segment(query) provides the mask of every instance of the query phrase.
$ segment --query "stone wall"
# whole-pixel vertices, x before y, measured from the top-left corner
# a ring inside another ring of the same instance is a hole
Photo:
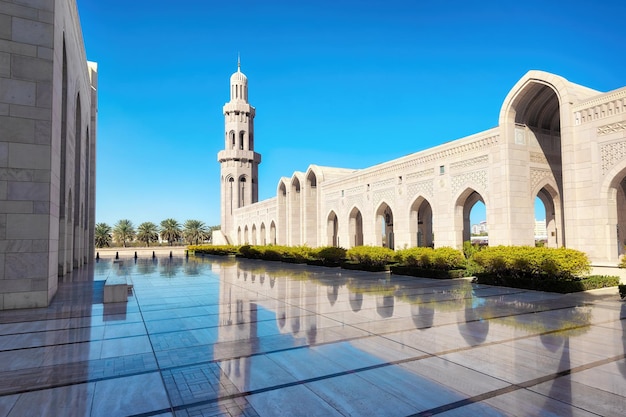
[[[58,277],[93,259],[93,215],[95,207],[95,129],[96,107],[95,90],[97,73],[95,64],[87,64],[75,0],[50,0],[12,1],[0,0],[0,309],[9,309],[47,306],[56,292]]]

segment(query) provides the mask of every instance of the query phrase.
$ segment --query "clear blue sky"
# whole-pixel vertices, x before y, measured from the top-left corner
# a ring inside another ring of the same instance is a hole
[[[236,1],[184,0],[176,2],[156,0],[77,0],[88,59],[99,63],[99,98],[96,221],[112,224],[125,217],[135,222],[198,219],[210,225],[219,224],[219,166],[215,157],[224,144],[222,107],[229,99],[229,77],[236,69],[237,53],[241,54],[242,70],[249,78],[249,102],[257,108],[255,149],[264,158],[259,170],[260,200],[274,196],[279,178],[307,168],[309,164],[355,168],[363,168],[494,127],[505,95],[528,70],[537,69],[556,73],[572,81],[604,92],[626,85],[626,1],[591,2],[531,0],[522,2],[482,1],[324,0],[308,1],[240,0]],[[474,222],[482,215],[472,213]]]

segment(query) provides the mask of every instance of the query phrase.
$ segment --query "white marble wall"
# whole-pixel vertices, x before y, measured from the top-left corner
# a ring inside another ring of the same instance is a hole
[[[68,132],[72,132],[66,152],[66,185],[80,184],[81,192],[73,193],[80,201],[68,201],[66,205],[94,208],[95,179],[86,172],[86,166],[95,169],[95,127],[89,127],[96,114],[91,88],[96,72],[88,70],[75,0],[0,1],[0,309],[9,309],[46,306],[56,292],[58,275],[61,133],[64,122]],[[81,94],[81,138],[84,148],[78,162],[74,161],[76,99]],[[82,243],[70,249],[69,257],[74,257],[76,252],[86,253],[93,244],[84,238],[84,233],[78,233]],[[63,111],[63,43],[66,49],[66,112]],[[88,257],[82,256],[68,269],[63,269],[64,273],[85,262]],[[93,224],[93,217],[83,212],[81,219]],[[86,148],[93,150],[93,155],[86,155]],[[83,221],[81,230],[90,230]],[[79,181],[73,180],[76,172],[80,175]],[[88,129],[90,145],[86,146]],[[76,162],[81,168],[75,170]]]

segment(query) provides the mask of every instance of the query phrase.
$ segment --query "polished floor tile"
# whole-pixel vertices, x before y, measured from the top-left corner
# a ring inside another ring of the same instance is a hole
[[[472,284],[468,279],[438,280],[299,265],[210,257],[124,260],[121,264],[105,260],[74,272],[60,280],[58,292],[49,308],[0,312],[0,417],[45,416],[132,416],[136,417],[265,416],[614,416],[626,415],[626,305],[613,289],[566,295]],[[135,285],[127,303],[103,304],[104,279],[111,273],[127,276]]]

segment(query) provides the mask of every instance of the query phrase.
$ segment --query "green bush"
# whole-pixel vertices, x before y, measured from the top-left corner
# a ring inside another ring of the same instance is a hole
[[[395,253],[395,258],[398,263],[408,266],[423,268],[429,268],[433,265],[434,253],[434,249],[427,247],[414,247],[412,248],[404,249],[400,250]]]
[[[328,246],[326,247],[321,247],[313,250],[311,256],[315,259],[319,260],[325,263],[338,263],[346,259],[346,249],[339,247]]]
[[[595,275],[582,278],[564,279],[556,277],[550,277],[546,275],[524,276],[498,276],[494,274],[482,273],[476,275],[476,282],[480,284],[495,285],[526,289],[564,293],[569,293],[616,286],[619,282],[619,278],[615,276],[603,276]]]
[[[372,266],[379,267],[387,265],[394,257],[394,251],[388,248],[371,246],[357,246],[350,249],[346,252],[346,256],[350,261],[367,266]]]
[[[238,253],[239,247],[232,245],[191,245],[186,248],[191,252],[198,254],[216,255],[223,256],[230,255],[234,255]]]
[[[461,251],[450,247],[439,247],[434,250],[434,254],[433,261],[435,269],[445,270],[459,269],[465,267],[465,259]]]
[[[571,249],[522,246],[496,246],[487,248],[475,253],[472,259],[478,265],[483,268],[486,273],[501,276],[505,275],[516,277],[546,274],[550,278],[568,279],[587,274],[590,270],[590,261],[585,253]]]

